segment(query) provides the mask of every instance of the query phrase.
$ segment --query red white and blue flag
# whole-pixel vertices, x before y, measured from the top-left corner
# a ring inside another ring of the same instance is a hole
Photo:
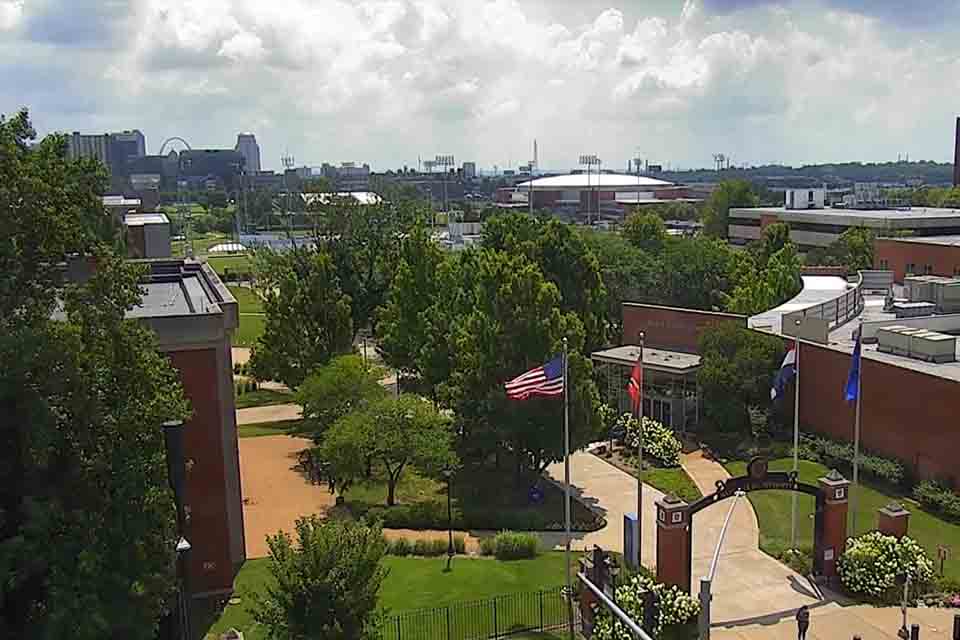
[[[547,396],[555,396],[562,395],[564,388],[563,358],[558,356],[540,367],[536,367],[505,383],[506,394],[509,398],[517,400],[524,400],[534,395]]]
[[[795,344],[792,344],[786,354],[781,367],[775,375],[773,385],[771,389],[771,399],[775,400],[783,395],[787,384],[792,380],[796,373],[796,357]]]

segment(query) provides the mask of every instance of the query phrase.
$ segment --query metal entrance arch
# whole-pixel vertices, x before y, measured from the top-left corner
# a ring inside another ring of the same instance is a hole
[[[796,472],[769,472],[767,468],[767,459],[755,456],[747,465],[747,475],[716,482],[716,492],[698,500],[687,507],[687,560],[688,574],[686,578],[686,592],[691,593],[691,576],[693,569],[693,516],[701,510],[733,495],[741,490],[746,493],[763,490],[787,490],[808,494],[815,498],[813,562],[813,575],[818,576],[824,574],[824,542],[824,510],[826,502],[826,495],[820,487],[798,482]]]

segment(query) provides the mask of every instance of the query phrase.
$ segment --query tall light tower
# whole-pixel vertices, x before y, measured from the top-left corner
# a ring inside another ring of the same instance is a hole
[[[587,211],[587,225],[591,226],[591,222],[590,199],[591,201],[590,167],[596,165],[597,167],[598,185],[599,187],[600,172],[599,168],[602,162],[596,154],[582,154],[579,158],[579,165],[587,167],[587,188],[588,192]],[[598,217],[599,215],[599,199],[598,197],[597,207]]]
[[[291,190],[290,189],[288,172],[295,166],[295,160],[293,155],[287,153],[282,156],[281,161],[284,168],[284,183],[286,194],[285,214],[289,215],[290,211]],[[268,215],[268,231],[269,229],[269,213]]]
[[[638,188],[637,193],[637,204],[639,209],[640,198],[641,180],[641,169],[643,160],[640,156],[640,151],[638,147],[636,156],[633,160],[638,182],[637,184]]]
[[[434,162],[434,166],[438,166],[442,168],[443,172],[443,200],[444,212],[448,212],[447,181],[448,172],[451,167],[455,166],[454,155],[436,155]]]

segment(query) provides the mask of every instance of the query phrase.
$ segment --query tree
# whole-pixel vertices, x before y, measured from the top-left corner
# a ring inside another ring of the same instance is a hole
[[[447,367],[437,395],[456,417],[461,446],[467,456],[478,460],[489,454],[510,450],[516,463],[518,480],[530,472],[538,473],[551,462],[562,458],[562,442],[556,437],[557,425],[562,423],[562,403],[553,398],[517,402],[506,399],[503,382],[544,363],[562,352],[562,338],[569,340],[571,401],[571,443],[575,449],[594,439],[600,428],[596,410],[599,401],[590,363],[582,354],[586,334],[577,314],[561,310],[559,291],[532,262],[522,255],[483,249],[463,252],[457,262],[457,272],[451,277],[456,295],[430,311],[439,335],[430,342],[437,346],[432,357],[433,367]]]
[[[319,457],[323,462],[330,486],[342,492],[365,473],[365,462],[370,460],[382,467],[387,483],[387,507],[396,504],[396,487],[405,469],[412,466],[425,475],[438,475],[443,469],[456,465],[456,457],[452,449],[452,436],[449,419],[439,413],[430,402],[416,396],[405,394],[399,397],[386,397],[338,420],[326,433],[319,448]]]
[[[660,303],[664,302],[663,280],[664,280],[663,263],[656,257],[635,247],[620,234],[583,230],[583,237],[590,249],[597,258],[601,271],[601,276],[606,292],[606,333],[609,340],[616,340],[622,333],[622,306],[624,302],[639,302]]]
[[[484,224],[483,247],[522,255],[539,267],[546,279],[556,285],[560,294],[560,309],[574,313],[580,318],[586,332],[585,350],[592,350],[606,344],[605,321],[606,292],[600,273],[600,265],[581,235],[570,225],[554,219],[545,220],[524,214],[513,213],[493,217]]]
[[[802,290],[802,281],[800,275],[800,261],[794,245],[789,242],[784,247],[776,252],[762,267],[756,263],[760,259],[749,255],[744,255],[740,262],[735,279],[737,283],[726,305],[728,311],[749,315],[753,315],[776,307],[792,298]]]
[[[365,363],[361,357],[353,354],[334,357],[329,363],[318,368],[302,383],[297,393],[297,402],[303,406],[303,415],[307,429],[313,433],[315,441],[319,441],[323,433],[339,419],[364,406],[383,397],[387,392],[380,383],[381,371],[376,367]]]
[[[851,273],[861,270],[868,270],[873,268],[874,260],[874,242],[876,235],[871,229],[860,227],[850,227],[844,231],[838,239],[825,248],[812,251],[807,255],[807,264],[812,264],[832,266],[844,266]]]
[[[66,143],[61,136],[49,136],[31,148],[35,135],[25,111],[0,121],[0,300],[0,510],[0,637],[33,638],[71,637],[92,639],[115,635],[146,639],[155,637],[157,621],[169,604],[176,579],[172,559],[176,533],[173,499],[167,484],[162,421],[187,417],[188,410],[174,369],[156,350],[155,337],[144,325],[124,317],[139,301],[139,268],[111,254],[113,225],[100,200],[105,172],[94,161],[66,161]],[[95,274],[82,284],[65,279],[61,264],[71,258],[95,262]]]
[[[635,212],[628,217],[623,226],[623,235],[635,246],[654,255],[659,254],[663,249],[667,236],[665,224],[660,217],[652,213]]]
[[[758,260],[759,264],[765,267],[770,257],[782,249],[789,243],[791,243],[789,226],[785,223],[779,222],[767,226],[763,230],[761,239],[759,243],[754,243],[751,247],[757,246]]]
[[[352,342],[351,321],[351,299],[342,292],[331,256],[321,248],[299,245],[283,253],[267,248],[254,251],[254,269],[258,287],[263,297],[266,320],[263,334],[253,348],[251,366],[256,378],[279,380],[293,389],[298,387],[314,369],[328,362],[333,357],[350,351]]]
[[[705,204],[704,217],[705,226],[704,231],[707,235],[722,238],[727,238],[729,210],[732,207],[748,207],[757,206],[758,199],[752,188],[751,184],[745,180],[724,180],[710,196]]]
[[[342,520],[322,520],[315,515],[297,519],[295,525],[296,543],[286,531],[268,537],[270,580],[263,591],[254,593],[251,612],[255,621],[264,627],[270,640],[374,640],[381,637],[378,631],[381,618],[377,608],[380,589],[388,571],[381,565],[387,549],[380,525]]]
[[[423,222],[418,222],[404,241],[399,265],[385,304],[380,313],[378,327],[380,338],[379,348],[388,366],[422,378],[420,356],[427,342],[427,310],[436,303],[441,292],[439,277],[440,266],[446,258],[440,248],[432,239]]]
[[[699,237],[671,239],[667,244],[663,254],[664,293],[668,303],[677,306],[709,310],[717,310],[723,305],[724,293],[729,290],[735,263],[734,253],[725,242],[716,239]]]
[[[729,431],[746,431],[750,426],[748,411],[750,407],[768,407],[770,402],[769,392],[772,379],[784,355],[784,347],[782,339],[728,323],[709,328],[702,336],[699,349],[702,359],[698,379],[703,395],[703,403],[707,416],[718,429]]]

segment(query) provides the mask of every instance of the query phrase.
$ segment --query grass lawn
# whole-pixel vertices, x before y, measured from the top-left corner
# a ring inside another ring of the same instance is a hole
[[[653,487],[668,495],[672,494],[690,503],[702,497],[700,490],[682,467],[670,468],[657,467],[652,465],[649,460],[645,458],[645,468],[643,474],[643,482]],[[611,456],[602,455],[598,457],[636,478],[636,455],[624,455],[624,449],[615,449]]]
[[[251,264],[249,256],[241,254],[242,255],[209,256],[205,259],[217,273],[222,276],[226,268],[233,272],[245,272],[249,271]]]
[[[478,468],[466,467],[459,471],[452,481],[454,527],[470,529],[560,530],[563,526],[563,491],[545,479],[538,482],[544,498],[537,504],[531,503],[528,496],[529,484],[516,485],[513,474],[507,469]],[[396,506],[377,513],[377,517],[383,517],[386,527],[401,528],[447,528],[446,482],[420,476],[409,466],[403,473],[396,491]],[[382,508],[386,505],[387,487],[385,482],[376,472],[373,480],[355,483],[344,495],[347,507],[356,516],[362,515],[372,508]],[[594,513],[577,500],[572,500],[572,521],[574,530],[594,530],[602,524]],[[414,512],[412,521],[403,517]]]
[[[564,555],[559,552],[548,552],[530,560],[502,561],[484,558],[454,557],[452,572],[444,573],[446,558],[387,557],[383,562],[390,572],[382,585],[380,603],[394,614],[420,608],[445,606],[449,604],[488,598],[493,596],[551,588],[564,584]],[[206,632],[211,640],[232,627],[244,632],[246,640],[262,640],[264,636],[262,629],[258,629],[247,609],[252,603],[251,592],[261,590],[270,577],[268,559],[258,559],[245,562],[236,580],[236,596],[241,600],[237,604],[227,605],[222,615]],[[549,640],[555,636],[541,634],[531,634],[523,637],[530,639]]]
[[[283,392],[270,389],[259,389],[258,391],[246,392],[240,395],[236,396],[235,403],[237,409],[288,403],[293,402],[295,396],[290,392]]]
[[[945,562],[945,574],[956,579],[960,579],[960,526],[942,520],[922,510],[916,502],[908,498],[885,494],[861,483],[857,499],[857,535],[877,529],[877,510],[893,501],[902,502],[910,512],[909,535],[914,538],[924,547],[931,558],[937,559],[937,545],[944,544],[955,550]],[[756,511],[760,527],[760,545],[763,550],[775,556],[778,550],[789,548],[790,534],[791,491],[758,491],[749,494],[749,498]],[[812,548],[814,497],[798,493],[798,539],[800,546]],[[799,475],[801,481],[816,485],[818,479],[830,470],[819,463],[800,460]],[[773,471],[786,471],[792,469],[792,460],[787,457],[770,461],[769,468]],[[746,466],[745,462],[732,462],[725,465],[733,476],[744,475]],[[848,535],[853,535],[849,528]]]
[[[286,421],[281,421],[260,423],[243,425],[238,425],[238,437],[242,438],[251,437],[283,435],[298,431],[302,423],[302,420],[290,420]]]
[[[241,314],[239,317],[239,327],[234,331],[232,340],[233,346],[244,347],[253,347],[261,335],[263,334],[265,322],[265,315],[259,314]]]
[[[262,299],[258,296],[248,287],[234,286],[228,286],[229,290],[237,301],[240,313],[262,313],[264,312]]]

